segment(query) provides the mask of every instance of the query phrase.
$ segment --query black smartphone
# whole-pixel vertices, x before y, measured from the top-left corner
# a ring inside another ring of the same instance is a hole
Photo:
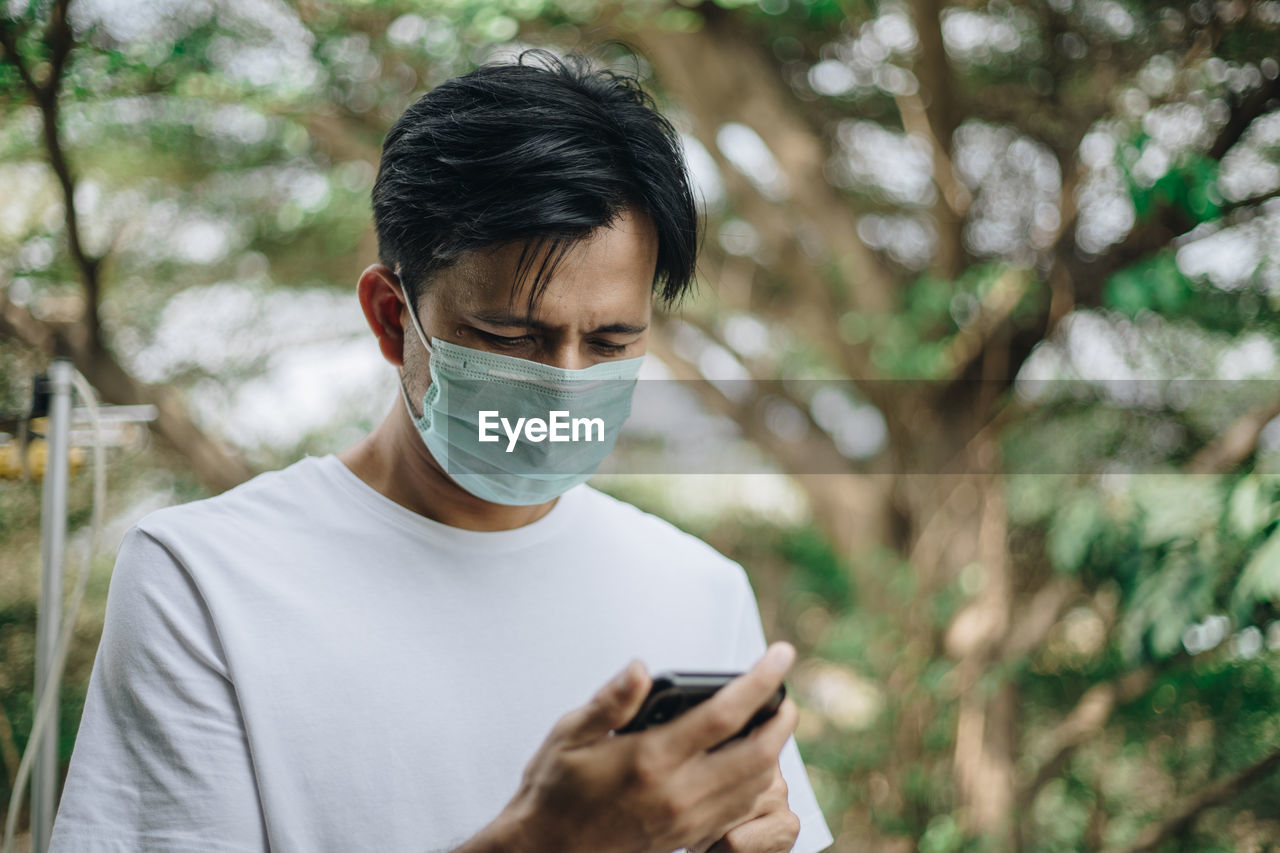
[[[742,672],[688,672],[664,671],[653,676],[651,690],[636,715],[624,726],[616,731],[620,734],[640,731],[668,722],[690,708],[706,700]],[[737,734],[716,745],[715,749],[744,736],[774,715],[786,696],[785,684],[780,684],[777,690]]]

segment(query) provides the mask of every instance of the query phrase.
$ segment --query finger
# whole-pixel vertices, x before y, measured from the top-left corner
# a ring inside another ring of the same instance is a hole
[[[714,834],[701,839],[697,844],[688,848],[688,853],[715,853],[726,850],[737,850],[739,845],[746,845],[746,849],[755,850],[754,844],[759,845],[768,841],[768,832],[761,828],[768,824],[755,824],[758,819],[772,817],[774,823],[787,823],[783,815],[791,814],[787,797],[788,789],[780,767],[775,765],[772,784],[757,799],[750,813],[744,817],[723,827]],[[782,849],[788,851],[794,843],[793,837]],[[749,825],[750,829],[737,829]]]
[[[771,802],[776,802],[784,806],[788,805],[789,787],[779,765],[773,784],[770,789],[766,793],[766,798]]]
[[[651,680],[643,663],[633,659],[615,678],[605,685],[584,705],[561,718],[554,731],[567,746],[578,746],[595,740],[624,725],[638,712],[651,686]]]
[[[707,849],[707,853],[786,853],[792,849],[800,831],[800,820],[787,808],[749,821],[734,827]]]
[[[794,732],[798,722],[798,709],[791,697],[785,697],[774,716],[760,725],[740,741],[734,741],[724,747],[726,749],[738,743],[749,743],[753,741],[760,744],[760,748],[776,758]]]
[[[780,764],[776,764],[773,769],[772,780],[769,786],[757,799],[753,810],[750,816],[753,819],[788,807],[788,793],[789,789],[782,773]]]
[[[748,671],[730,682],[711,697],[662,728],[674,751],[686,757],[711,748],[736,734],[769,699],[777,689],[795,657],[795,649],[788,643],[780,642],[771,645],[764,656]]]
[[[775,770],[773,782],[768,789],[758,798],[752,819],[766,816],[772,813],[789,811],[788,788],[785,778],[782,774],[780,765]]]
[[[732,741],[720,749],[705,753],[689,764],[686,772],[690,786],[704,786],[716,790],[756,785],[759,796],[778,788],[780,776],[779,755],[794,730],[798,713],[794,703],[788,699],[783,702],[775,716],[744,738]],[[784,779],[781,790],[786,791]]]
[[[734,780],[771,770],[776,771],[780,754],[794,731],[798,720],[798,711],[793,701],[788,697],[782,702],[774,716],[756,728],[745,737],[733,740],[714,750],[698,756],[696,761],[691,763],[690,770],[696,774],[695,778],[708,776]]]
[[[690,853],[706,853],[714,842],[736,826],[771,813],[788,810],[788,788],[779,763],[779,752],[794,726],[795,706],[784,702],[779,711],[780,721],[769,725],[779,731],[771,734],[761,729],[723,749],[698,755],[687,761],[675,778],[686,802],[697,803],[699,819],[693,823],[704,832],[698,844],[689,847]]]
[[[700,849],[689,848],[689,853],[704,853],[719,838],[735,826],[777,812],[788,810],[789,806],[787,785],[779,766],[775,764],[772,771],[772,780],[765,789],[758,794],[748,810],[739,814],[734,818],[721,825],[718,831],[700,841]]]

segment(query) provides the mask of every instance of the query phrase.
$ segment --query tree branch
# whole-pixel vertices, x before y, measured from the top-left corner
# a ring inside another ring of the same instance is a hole
[[[1136,699],[1150,686],[1154,673],[1148,666],[1129,673],[1116,680],[1099,684],[1089,689],[1050,737],[1052,745],[1049,757],[1042,763],[1032,780],[1020,791],[1019,802],[1028,807],[1045,783],[1057,775],[1075,750],[1100,732],[1116,707]],[[1249,412],[1239,418],[1215,440],[1207,445],[1186,464],[1185,470],[1191,473],[1225,473],[1250,457],[1256,450],[1258,436],[1265,425],[1280,414],[1280,399],[1271,404]]]
[[[813,422],[806,403],[798,399],[778,383],[752,377],[757,389],[767,386],[770,396],[779,396],[804,413],[811,433],[802,452],[797,452],[793,442],[785,442],[768,429],[761,416],[761,404],[764,396],[758,390],[745,400],[732,400],[703,375],[697,367],[679,355],[664,342],[669,320],[656,324],[664,331],[664,338],[659,343],[661,360],[673,369],[681,379],[692,382],[712,410],[730,417],[759,445],[766,448],[794,474],[809,473],[820,471],[827,473],[854,473],[849,460],[838,450],[826,431]],[[718,346],[725,346],[704,323],[682,319]]]
[[[59,0],[55,3],[43,40],[50,53],[50,73],[43,85],[33,78],[17,50],[16,40],[10,30],[0,24],[0,40],[10,60],[17,68],[41,115],[44,144],[49,162],[61,188],[64,207],[64,221],[69,250],[85,291],[84,323],[91,342],[97,345],[100,335],[100,326],[98,313],[101,291],[100,269],[101,259],[90,254],[83,245],[78,214],[75,207],[75,182],[61,142],[59,131],[59,97],[66,65],[74,47],[74,39],[67,16],[69,0]]]
[[[670,344],[668,324],[656,321],[649,342],[650,351],[671,369],[676,378],[689,383],[708,410],[731,418],[754,444],[770,454],[780,466],[808,495],[816,523],[841,554],[852,555],[874,543],[886,541],[889,478],[856,473],[824,432],[811,435],[808,441],[796,443],[783,441],[766,425],[761,413],[761,394],[739,401],[731,400],[702,374],[696,366],[676,353]]]
[[[853,308],[879,313],[893,310],[898,303],[895,277],[857,235],[856,218],[846,198],[832,187],[826,177],[827,146],[792,108],[792,100],[769,61],[758,50],[755,39],[741,31],[737,16],[704,3],[704,27],[693,33],[642,32],[644,48],[665,86],[680,98],[682,104],[706,122],[713,138],[718,127],[729,121],[744,123],[760,135],[777,160],[792,189],[784,206],[794,211],[797,220],[818,233],[838,272]]]
[[[1133,701],[1144,693],[1155,677],[1151,668],[1143,667],[1114,680],[1096,684],[1084,693],[1075,706],[1051,733],[1049,754],[1039,767],[1030,782],[1019,792],[1018,801],[1024,807],[1029,807],[1043,786],[1057,775],[1077,749],[1102,731],[1117,706]]]
[[[0,756],[3,760],[8,784],[11,786],[16,778],[19,765],[21,760],[19,751],[14,740],[12,727],[7,713],[2,705],[0,705]]]
[[[380,150],[378,146],[367,142],[358,134],[348,121],[329,112],[323,112],[316,110],[301,119],[311,136],[323,142],[331,153],[334,161],[364,160],[377,168],[380,160]]]
[[[222,491],[248,479],[253,474],[244,461],[202,432],[191,419],[185,406],[173,391],[137,382],[107,348],[102,338],[98,312],[101,295],[101,257],[92,256],[83,245],[79,219],[75,206],[75,181],[59,135],[59,97],[66,67],[76,43],[67,16],[70,0],[56,0],[43,39],[49,54],[50,75],[43,83],[36,81],[18,51],[14,31],[0,20],[0,44],[5,50],[5,59],[14,65],[41,114],[45,150],[62,192],[68,247],[85,291],[85,309],[79,322],[55,324],[43,321],[9,299],[6,291],[0,289],[0,332],[48,356],[67,356],[107,402],[119,404],[149,403],[156,406],[159,414],[151,427],[162,439],[182,453],[199,479],[214,491]]]
[[[919,42],[919,58],[915,66],[915,72],[928,102],[920,104],[927,114],[930,130],[944,150],[949,150],[952,136],[959,123],[953,80],[942,33],[940,16],[943,6],[939,0],[911,0],[910,12]]]
[[[1280,97],[1280,76],[1268,81],[1264,81],[1262,85],[1245,95],[1232,97],[1236,102],[1231,110],[1229,119],[1220,130],[1218,135],[1207,153],[1212,160],[1220,160],[1242,137],[1252,123],[1264,110],[1268,101],[1275,97]]]
[[[952,139],[957,124],[953,81],[941,31],[940,16],[941,6],[938,0],[912,0],[911,13],[919,40],[919,57],[915,64],[915,72],[923,91],[913,95],[896,95],[895,99],[904,127],[908,132],[922,137],[929,143],[935,183],[939,191],[939,202],[933,206],[933,214],[939,228],[939,244],[934,269],[946,279],[955,279],[964,269],[966,258],[962,237],[964,221],[972,199],[968,189],[955,173],[950,154]]]
[[[1017,615],[1004,639],[1000,655],[1007,664],[1018,661],[1031,654],[1046,638],[1068,606],[1082,597],[1082,590],[1078,581],[1058,576],[1044,584],[1029,600],[1019,604]]]
[[[51,55],[50,60],[51,70],[46,88],[50,96],[56,98],[61,85],[64,69],[75,44],[68,17],[70,0],[56,0],[52,7],[50,20],[45,33],[44,43],[49,47]]]
[[[1150,686],[1155,673],[1148,667],[1143,667],[1113,681],[1101,683],[1089,689],[1050,737],[1052,745],[1049,757],[1042,763],[1032,780],[1020,791],[1019,802],[1028,807],[1045,783],[1056,776],[1077,748],[1101,732],[1116,707],[1134,700]],[[1191,473],[1223,473],[1232,469],[1253,454],[1262,428],[1280,414],[1280,399],[1273,403],[1245,414],[1238,419],[1216,439],[1194,456],[1184,469]],[[1146,846],[1129,848],[1133,850],[1145,849],[1158,843],[1162,836]]]
[[[1074,250],[1074,227],[1064,230],[1054,249],[1059,263],[1066,262],[1076,282],[1089,282],[1089,287],[1080,294],[1080,301],[1090,304],[1096,303],[1101,294],[1103,284],[1115,272],[1153,254],[1175,238],[1197,225],[1182,212],[1166,206],[1158,210],[1147,222],[1132,229],[1125,238],[1104,254],[1092,259],[1079,259]],[[1208,155],[1218,161],[1234,145],[1263,110],[1270,98],[1280,96],[1280,78],[1268,82],[1237,103],[1229,118],[1210,147]],[[1249,201],[1255,204],[1266,199],[1260,197]]]
[[[769,384],[770,395],[777,395],[793,406],[805,416],[809,429],[816,435],[824,437],[836,455],[830,458],[843,460],[846,466],[852,470],[852,464],[839,452],[834,443],[829,439],[827,431],[815,421],[809,403],[799,398],[785,385],[774,382]],[[699,318],[683,315],[678,320],[695,329],[713,343],[729,352],[734,351],[709,324]],[[755,375],[756,371],[751,371],[756,381],[762,381]]]
[[[1150,219],[1130,230],[1126,237],[1101,255],[1087,258],[1078,254],[1075,244],[1077,213],[1069,194],[1077,179],[1073,170],[1064,182],[1061,224],[1057,239],[1045,255],[1052,260],[1047,276],[1053,291],[1051,302],[1039,318],[1022,329],[1011,328],[1012,319],[1004,324],[1011,332],[1008,374],[1011,379],[1034,347],[1051,334],[1057,323],[1069,310],[1079,306],[1092,306],[1100,303],[1103,286],[1114,272],[1150,256],[1196,225],[1181,211],[1168,207],[1159,208]],[[1230,117],[1208,149],[1208,155],[1218,160],[1241,138],[1249,126],[1265,109],[1270,99],[1280,95],[1279,79],[1270,81],[1234,103]],[[1181,64],[1185,66],[1212,49],[1213,42],[1199,38],[1183,55]],[[1083,132],[1102,112],[1084,110],[1073,126],[1082,126],[1080,133],[1072,137],[1072,151]],[[1019,116],[1027,111],[1020,106],[1009,111],[1003,119],[1019,127]],[[1261,196],[1227,207],[1231,209],[1265,201]],[[1062,162],[1064,152],[1055,147]],[[991,95],[991,90],[984,90],[984,98]],[[1100,90],[1109,91],[1111,87],[1103,85]]]
[[[1271,404],[1255,409],[1240,416],[1221,434],[1195,454],[1185,467],[1187,473],[1204,474],[1214,474],[1228,472],[1251,457],[1256,452],[1260,434],[1266,425],[1280,415],[1280,399]]]
[[[1115,853],[1137,853],[1151,849],[1188,828],[1204,810],[1224,803],[1263,779],[1280,765],[1280,747],[1260,760],[1234,775],[1215,781],[1196,795],[1187,798],[1177,805],[1163,821],[1148,826],[1131,845],[1118,849]]]
[[[928,110],[919,94],[909,95],[896,95],[894,99],[906,132],[923,137],[929,144],[932,154],[935,183],[940,191],[940,197],[956,220],[963,220],[972,201],[972,195],[955,172],[948,149],[929,121]]]
[[[1225,204],[1221,207],[1221,214],[1224,216],[1241,209],[1253,207],[1260,205],[1270,200],[1280,197],[1280,187],[1270,191]]]
[[[896,302],[895,285],[878,257],[857,237],[855,217],[846,200],[828,184],[823,167],[826,157],[824,143],[796,116],[770,67],[742,38],[720,31],[734,24],[713,14],[716,25],[688,35],[663,32],[641,33],[645,52],[669,91],[678,96],[691,117],[695,134],[715,159],[734,205],[755,226],[770,260],[769,270],[786,281],[790,294],[784,308],[812,343],[861,386],[863,393],[874,401],[874,379],[878,372],[871,364],[868,344],[851,345],[841,338],[834,320],[853,307],[876,313],[888,313]],[[727,159],[716,144],[717,130],[728,121],[744,122],[758,131],[780,163],[792,191],[783,203],[765,198]],[[832,277],[804,247],[806,232],[838,271]]]
[[[763,254],[769,256],[771,269],[787,281],[789,288],[804,294],[802,298],[791,298],[783,308],[813,344],[823,351],[851,377],[857,380],[873,379],[876,374],[871,365],[866,346],[851,346],[841,340],[833,320],[842,310],[832,299],[831,290],[814,263],[801,248],[796,224],[783,209],[760,196],[745,177],[726,159],[715,144],[713,123],[697,118],[696,134],[716,161],[727,191],[744,217],[754,224],[762,242]]]
[[[108,350],[88,340],[82,323],[53,324],[39,319],[9,299],[5,291],[0,290],[0,334],[16,339],[44,355],[69,357],[78,371],[100,392],[104,401],[122,405],[151,404],[157,406],[158,416],[150,427],[164,441],[183,455],[198,478],[214,492],[223,491],[249,478],[253,473],[244,461],[202,431],[191,419],[181,399],[171,390],[142,383],[133,378]]]
[[[0,333],[20,341],[35,350],[52,355],[58,354],[57,338],[51,325],[35,318],[30,312],[10,300],[6,292],[0,292]]]
[[[992,340],[999,337],[999,333],[1027,290],[1031,277],[1029,271],[1011,268],[1001,274],[988,290],[973,319],[955,334],[947,344],[946,353],[951,378],[958,378],[966,374],[971,365],[981,358]]]

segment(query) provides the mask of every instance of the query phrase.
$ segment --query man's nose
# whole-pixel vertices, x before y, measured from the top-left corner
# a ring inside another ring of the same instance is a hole
[[[548,348],[544,354],[543,363],[563,369],[574,370],[590,367],[590,363],[586,358],[578,341],[557,342],[555,346]]]

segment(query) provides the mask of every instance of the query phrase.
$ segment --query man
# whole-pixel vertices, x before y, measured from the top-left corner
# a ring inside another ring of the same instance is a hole
[[[730,741],[780,684],[795,652],[783,642],[766,649],[755,601],[742,568],[687,534],[585,485],[627,414],[656,296],[675,303],[691,282],[698,223],[676,135],[633,80],[544,56],[543,63],[489,66],[438,87],[410,108],[387,136],[373,198],[380,257],[358,280],[358,298],[384,358],[398,369],[402,395],[376,431],[338,456],[309,458],[211,499],[153,513],[126,535],[111,583],[103,635],[53,837],[57,851],[108,850],[663,853],[680,847],[699,853],[813,853],[831,843],[791,735],[797,714],[791,700],[747,736]],[[707,701],[664,725],[622,735],[659,669],[749,670]],[[572,419],[574,437],[553,443],[556,411]]]

